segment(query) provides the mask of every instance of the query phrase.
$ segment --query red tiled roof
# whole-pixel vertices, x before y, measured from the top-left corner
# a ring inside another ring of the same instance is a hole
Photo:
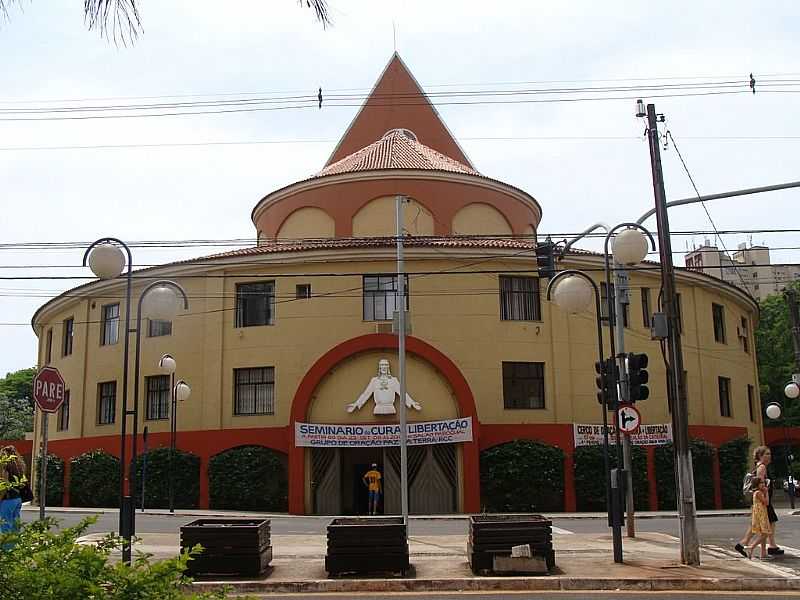
[[[381,139],[326,167],[314,177],[354,172],[389,169],[421,169],[480,175],[477,171],[419,142],[413,132],[403,129],[393,129],[385,134]]]

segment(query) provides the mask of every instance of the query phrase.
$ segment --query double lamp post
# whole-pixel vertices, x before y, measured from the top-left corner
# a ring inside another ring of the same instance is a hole
[[[120,446],[120,495],[119,534],[124,540],[122,551],[123,562],[131,563],[131,540],[135,533],[135,516],[134,495],[136,491],[136,466],[139,418],[139,396],[142,317],[144,312],[149,319],[170,321],[177,315],[180,299],[184,310],[189,308],[188,297],[183,287],[175,281],[163,279],[153,281],[144,287],[139,296],[137,306],[135,330],[130,328],[132,296],[132,255],[129,247],[117,238],[106,237],[93,242],[84,253],[82,265],[89,267],[100,280],[116,279],[125,272],[126,284],[125,322],[123,356],[123,371]],[[176,400],[187,398],[190,391],[185,382],[180,381],[172,386],[171,458],[174,453]],[[137,333],[134,360],[134,383],[133,400],[129,408],[128,399],[129,344],[130,333]],[[174,380],[175,360],[166,354],[160,362],[161,368],[172,374]],[[127,423],[129,415],[133,420],[130,462],[127,459]],[[171,499],[174,493],[170,475]]]

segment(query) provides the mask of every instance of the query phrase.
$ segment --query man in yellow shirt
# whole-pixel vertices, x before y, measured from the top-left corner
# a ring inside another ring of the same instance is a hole
[[[371,469],[364,474],[362,480],[368,489],[369,499],[368,509],[370,515],[376,515],[382,486],[381,485],[381,474],[377,469],[377,464],[372,462]]]

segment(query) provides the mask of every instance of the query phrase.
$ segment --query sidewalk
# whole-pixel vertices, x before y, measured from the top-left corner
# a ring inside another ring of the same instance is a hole
[[[679,560],[679,543],[676,537],[658,533],[644,533],[633,539],[624,539],[625,564],[614,564],[610,535],[553,534],[556,557],[556,571],[548,576],[481,577],[472,574],[467,561],[465,535],[412,536],[409,541],[414,574],[407,578],[328,578],[324,568],[326,535],[272,535],[273,558],[271,572],[259,579],[200,580],[193,583],[200,590],[208,590],[230,585],[236,593],[286,593],[439,591],[570,590],[649,590],[782,591],[800,590],[800,577],[778,561],[746,560],[726,549],[704,546],[701,553],[702,564],[698,567],[683,566]],[[178,551],[179,539],[178,534],[143,534],[135,550],[153,554],[155,558],[170,557]],[[89,543],[103,536],[93,533],[82,540]]]

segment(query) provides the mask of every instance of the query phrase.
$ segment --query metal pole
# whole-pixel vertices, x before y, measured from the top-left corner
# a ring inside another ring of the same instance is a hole
[[[400,417],[401,487],[401,505],[403,521],[407,526],[409,509],[408,502],[408,477],[407,436],[406,380],[405,363],[405,282],[403,254],[403,203],[406,199],[399,194],[396,198],[397,259],[397,269],[399,306],[398,325],[398,353],[400,393],[399,413]]]
[[[620,264],[614,261],[615,275],[615,338],[618,360],[618,367],[622,379],[619,388],[619,397],[621,402],[629,402],[627,379],[627,372],[625,362],[624,320],[625,308],[629,303],[629,276],[626,269]],[[624,434],[622,438],[623,461],[626,474],[626,537],[635,538],[635,513],[633,489],[631,443],[630,436]],[[615,423],[618,428],[619,423]]]
[[[654,104],[647,104],[647,127],[658,232],[664,309],[668,328],[667,346],[669,363],[667,392],[671,402],[678,503],[679,527],[681,547],[681,560],[684,564],[695,565],[700,564],[699,544],[697,532],[694,487],[688,428],[688,401],[683,383],[683,362],[681,341],[677,324],[675,278],[672,257],[669,225],[657,127],[657,117]]]
[[[149,427],[145,426],[143,432],[143,469],[142,474],[141,497],[141,511],[144,512],[145,510],[145,497],[146,475],[147,460],[148,446],[148,428]]]
[[[49,422],[48,413],[41,411],[42,439],[40,454],[40,472],[39,501],[39,520],[45,520],[47,474],[48,430]]]
[[[177,406],[175,384],[175,373],[173,372],[171,376],[171,415],[170,446],[169,463],[168,467],[169,473],[168,477],[169,487],[169,512],[174,515],[174,489],[173,456],[175,452],[176,444],[176,410]]]

